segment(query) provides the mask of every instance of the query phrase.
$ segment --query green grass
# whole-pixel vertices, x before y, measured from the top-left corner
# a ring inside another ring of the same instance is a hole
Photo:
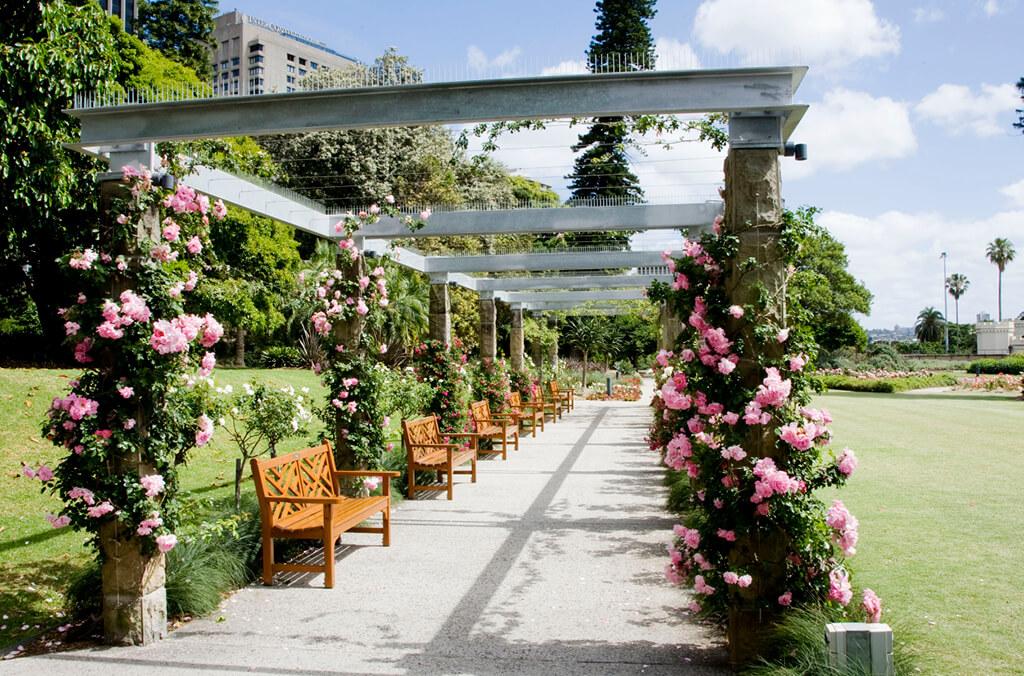
[[[85,535],[68,529],[53,530],[43,518],[47,512],[58,512],[61,503],[56,497],[40,493],[40,483],[21,477],[21,462],[55,464],[60,457],[57,449],[39,435],[39,424],[53,397],[63,394],[75,372],[43,369],[0,369],[0,539],[0,619],[0,647],[22,640],[37,633],[36,624],[44,628],[59,622],[64,602],[64,591],[89,562],[90,556],[84,545]],[[181,474],[183,491],[201,503],[196,508],[222,506],[233,498],[233,485],[235,449],[222,431],[218,431],[210,445],[194,451],[189,464]],[[311,397],[322,399],[323,390],[318,377],[308,371],[292,369],[266,370],[236,369],[217,369],[216,378],[218,385],[230,384],[236,388],[253,377],[280,386],[309,387]],[[310,439],[296,438],[287,441],[281,451],[304,447]],[[244,493],[252,492],[251,482],[247,476],[243,486]]]
[[[886,615],[918,635],[917,645],[932,662],[927,673],[960,674],[1018,673],[1024,661],[1024,602],[1020,579],[1024,564],[1024,503],[1021,499],[1024,476],[1021,436],[1024,425],[1024,403],[1012,396],[977,393],[907,394],[887,395],[835,392],[820,396],[815,405],[827,407],[833,414],[835,447],[851,446],[860,458],[860,467],[839,495],[860,521],[859,553],[851,559],[858,587],[872,587],[883,599]]]

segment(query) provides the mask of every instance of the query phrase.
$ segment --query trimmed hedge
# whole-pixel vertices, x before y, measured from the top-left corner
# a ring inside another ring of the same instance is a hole
[[[1024,374],[1024,355],[1016,355],[998,359],[990,358],[985,358],[976,360],[967,365],[966,370],[971,374],[979,373],[996,375],[994,374],[1019,375]]]
[[[853,376],[839,375],[818,375],[812,377],[821,388],[836,390],[881,393],[893,393],[933,387],[953,386],[957,384],[957,378],[949,374],[934,374],[930,375],[891,378],[858,378]]]

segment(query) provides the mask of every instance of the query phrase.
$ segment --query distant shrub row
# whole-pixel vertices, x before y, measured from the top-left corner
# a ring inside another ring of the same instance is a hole
[[[843,375],[822,375],[814,376],[815,380],[825,389],[861,392],[893,393],[932,387],[952,386],[957,384],[957,378],[949,374],[932,374],[927,375],[890,378],[859,378],[855,376]]]
[[[979,359],[970,363],[965,369],[972,374],[978,373],[985,374],[1006,374],[1019,375],[1024,374],[1024,355],[1016,355],[1000,359],[988,358]]]

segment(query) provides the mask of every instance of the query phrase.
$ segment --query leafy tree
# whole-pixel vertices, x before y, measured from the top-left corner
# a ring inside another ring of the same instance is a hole
[[[388,349],[382,358],[393,365],[405,361],[414,346],[418,344],[426,335],[429,329],[429,282],[426,276],[396,264],[388,264],[386,276],[389,301],[388,312],[373,314],[365,330],[373,336],[373,343],[387,345]]]
[[[953,273],[947,280],[947,288],[949,295],[953,297],[955,302],[955,323],[958,327],[959,323],[958,301],[969,287],[970,283],[966,276],[961,273]]]
[[[569,316],[562,327],[561,334],[562,339],[567,345],[580,351],[583,357],[582,387],[585,393],[587,386],[587,377],[590,357],[595,354],[599,354],[606,349],[609,336],[605,318],[593,316]]]
[[[866,347],[867,341],[866,333],[853,316],[855,312],[868,314],[873,295],[849,273],[845,247],[823,227],[816,223],[815,216],[821,211],[815,207],[803,206],[794,211],[786,210],[784,214],[787,233],[794,238],[797,245],[794,268],[789,283],[794,302],[798,303],[808,318],[806,323],[820,346],[827,350],[834,350],[844,346]]]
[[[643,193],[636,175],[632,172],[626,150],[630,127],[622,117],[601,117],[595,119],[589,130],[581,135],[572,150],[581,154],[576,158],[570,184],[573,201],[604,197],[616,197],[628,202],[643,201]],[[595,8],[597,33],[592,38],[587,53],[589,66],[604,71],[634,71],[651,69],[654,63],[654,44],[648,23],[655,15],[655,0],[598,0]],[[612,232],[602,235],[603,244],[625,245],[630,237],[628,232]],[[587,241],[594,242],[594,236],[590,233]]]
[[[1015,127],[1024,131],[1024,109],[1016,109],[1019,116],[1018,122],[1014,123],[1014,127]],[[1021,95],[1022,100],[1024,100],[1024,76],[1018,80],[1017,87]]]
[[[214,17],[218,4],[216,0],[149,0],[140,3],[139,10],[138,33],[146,44],[173,60],[183,64],[193,70],[206,82],[212,78],[210,50],[215,46],[212,36],[215,25]]]
[[[9,300],[0,317],[14,318],[19,328],[39,328],[46,339],[33,341],[42,354],[50,354],[63,337],[62,322],[55,312],[66,296],[63,273],[55,260],[71,247],[91,239],[98,218],[95,174],[103,165],[63,145],[78,140],[78,122],[63,113],[76,94],[112,90],[123,66],[115,37],[120,22],[104,14],[95,3],[75,4],[61,0],[41,3],[19,2],[5,8],[7,15],[0,27],[0,189],[5,198],[0,201],[0,281]]]
[[[508,179],[515,199],[520,202],[528,203],[538,206],[559,206],[561,201],[557,193],[549,186],[529,178],[512,174]]]
[[[945,324],[945,319],[940,311],[932,307],[927,307],[918,314],[917,321],[915,325],[915,334],[918,340],[923,343],[928,342],[937,342],[943,337],[943,328]]]
[[[989,261],[998,267],[998,301],[997,305],[998,309],[997,314],[999,321],[1002,321],[1002,312],[1001,308],[1002,292],[1002,275],[1007,264],[1013,260],[1016,252],[1011,241],[1005,238],[996,238],[987,246],[986,255]]]

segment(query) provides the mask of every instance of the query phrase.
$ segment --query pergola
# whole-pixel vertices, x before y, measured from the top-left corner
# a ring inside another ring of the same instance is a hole
[[[124,103],[81,98],[70,113],[82,121],[80,148],[110,157],[112,169],[131,162],[151,164],[153,142],[233,135],[258,135],[423,124],[452,124],[550,118],[727,112],[730,149],[782,149],[807,107],[792,103],[794,94],[807,69],[801,67],[587,74],[460,82],[424,83],[253,96]],[[426,226],[412,233],[399,218],[385,217],[357,232],[357,245],[366,252],[391,253],[399,263],[430,276],[430,337],[450,341],[448,285],[458,285],[479,293],[481,357],[496,356],[495,300],[508,303],[513,313],[510,352],[514,367],[522,368],[522,311],[577,311],[590,314],[620,312],[622,307],[594,302],[643,299],[642,288],[656,280],[669,281],[660,251],[575,250],[484,255],[425,255],[407,247],[391,247],[391,240],[449,236],[619,231],[705,231],[723,210],[721,200],[672,204],[628,204],[609,199],[565,207],[452,210],[437,204]],[[332,225],[341,217],[317,202],[280,186],[202,166],[182,181],[209,196],[327,239],[336,237]],[[522,273],[526,276],[502,277],[501,273]]]
[[[285,134],[341,129],[548,119],[719,113],[727,113],[729,148],[725,169],[726,201],[673,204],[629,204],[604,201],[561,208],[522,208],[452,211],[438,206],[424,229],[410,233],[400,221],[386,218],[356,234],[362,251],[383,253],[391,240],[439,236],[468,236],[524,233],[683,230],[699,234],[721,213],[737,234],[740,259],[758,259],[758,270],[730,285],[730,302],[751,303],[760,290],[780,296],[785,273],[774,245],[783,218],[779,158],[807,107],[794,103],[794,95],[806,72],[806,67],[766,67],[713,70],[625,72],[395,85],[219,98],[142,101],[137,94],[118,100],[79,97],[70,113],[82,123],[79,150],[108,157],[113,170],[130,163],[155,168],[155,142],[227,136]],[[643,289],[653,281],[670,279],[660,251],[575,250],[433,257],[402,246],[392,250],[398,262],[430,276],[430,336],[446,341],[450,335],[449,284],[460,285],[479,293],[481,356],[496,355],[495,301],[508,302],[512,310],[510,350],[513,366],[521,367],[523,358],[523,311],[574,311],[591,314],[617,313],[622,302],[644,297]],[[333,227],[339,216],[312,200],[278,186],[204,167],[182,180],[203,193],[322,237],[334,238]],[[112,641],[150,643],[166,629],[153,619],[162,616],[162,596],[148,595],[142,586],[126,595],[122,586],[116,605],[103,611],[135,618],[129,632],[107,637]],[[757,627],[757,609],[730,618],[729,631],[741,636]],[[675,342],[674,319],[662,308],[663,342]],[[746,347],[743,357],[756,364],[756,347]],[[729,640],[740,649],[749,642]]]

